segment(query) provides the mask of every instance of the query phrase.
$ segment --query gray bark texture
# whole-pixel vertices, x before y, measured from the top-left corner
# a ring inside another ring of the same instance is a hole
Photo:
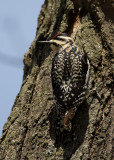
[[[19,93],[16,98],[12,111],[7,122],[4,126],[2,135],[0,141],[0,160],[114,160],[114,123],[113,82],[113,77],[114,61],[113,57],[114,45],[114,1],[112,0],[58,0],[46,0],[39,15],[36,36],[33,42],[24,57],[24,71],[23,82]],[[54,55],[49,46],[37,44],[37,40],[45,40],[49,39],[56,34],[64,32],[68,33],[74,40],[80,50],[87,53],[91,64],[91,72],[88,91],[85,102],[79,107],[72,122],[73,126],[71,133],[70,133],[64,137],[64,142],[57,148],[55,144],[55,133],[54,124],[57,116],[52,91],[50,73],[52,61]]]

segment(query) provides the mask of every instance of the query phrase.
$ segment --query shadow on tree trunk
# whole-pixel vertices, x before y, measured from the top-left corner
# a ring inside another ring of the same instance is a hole
[[[66,160],[70,159],[71,157],[80,146],[83,142],[85,137],[85,135],[89,121],[89,106],[85,100],[83,104],[79,106],[79,107],[75,115],[75,116],[72,121],[72,131],[70,132],[64,132],[63,135],[63,141],[59,142],[57,142],[56,135],[55,127],[55,123],[57,118],[56,108],[54,105],[48,117],[50,124],[50,128],[49,130],[51,139],[55,141],[55,146],[58,150],[59,147],[62,147],[63,149],[63,159]]]

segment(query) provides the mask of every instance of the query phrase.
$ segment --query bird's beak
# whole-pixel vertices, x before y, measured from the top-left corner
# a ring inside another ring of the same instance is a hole
[[[44,44],[52,44],[51,40],[47,41],[37,41],[37,43]]]
[[[48,41],[37,41],[38,44],[50,44],[50,46],[52,50],[57,52],[60,46],[57,42],[58,42],[58,40],[54,40],[52,39]]]

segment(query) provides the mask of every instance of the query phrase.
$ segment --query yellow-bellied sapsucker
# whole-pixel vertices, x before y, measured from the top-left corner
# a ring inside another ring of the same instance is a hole
[[[75,114],[77,107],[84,101],[85,95],[87,88],[89,79],[90,69],[90,64],[86,54],[82,54],[78,49],[74,42],[66,33],[62,33],[62,34],[55,35],[51,40],[47,41],[38,41],[38,43],[47,43],[51,44],[51,47],[56,53],[53,60],[52,64],[51,75],[52,81],[53,93],[57,103],[57,110],[59,122],[56,124],[57,130],[63,131],[64,130],[71,131],[72,125],[71,121],[73,118]]]

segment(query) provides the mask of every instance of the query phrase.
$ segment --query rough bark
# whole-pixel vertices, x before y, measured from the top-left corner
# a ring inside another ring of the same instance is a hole
[[[7,122],[4,126],[2,136],[0,140],[0,160],[40,160],[94,160],[112,160],[114,156],[113,150],[114,146],[113,135],[114,124],[113,87],[113,67],[114,61],[113,57],[114,45],[114,28],[113,24],[114,20],[113,7],[113,0],[59,0],[46,0],[42,8],[38,20],[38,25],[35,39],[24,57],[24,73],[22,86],[20,91],[16,98],[12,111]],[[73,38],[80,50],[86,52],[91,62],[91,72],[89,86],[89,90],[86,97],[86,101],[79,107],[73,120],[73,127],[72,132],[66,135],[64,143],[58,148],[54,145],[55,139],[54,123],[56,118],[56,112],[52,92],[50,76],[50,72],[52,60],[54,53],[50,50],[49,46],[38,45],[36,39],[45,40],[50,38],[54,35],[62,32],[66,32]]]

